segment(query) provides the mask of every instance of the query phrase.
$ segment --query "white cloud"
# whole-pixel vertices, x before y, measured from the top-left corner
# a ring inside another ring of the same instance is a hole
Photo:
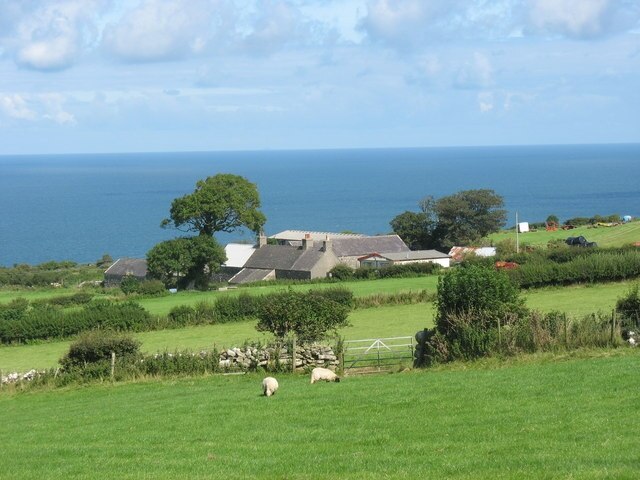
[[[478,107],[482,113],[488,113],[494,109],[494,95],[490,92],[482,92],[477,95]]]
[[[21,95],[17,94],[6,94],[4,95],[0,94],[0,110],[8,117],[21,120],[34,120],[37,118],[37,114],[27,106],[27,103]]]
[[[293,41],[297,41],[304,44],[310,35],[310,31],[303,31],[304,25],[299,11],[286,2],[278,0],[264,0],[259,4],[260,10],[251,27],[251,31],[245,35],[243,42],[245,47],[252,53],[270,53]]]
[[[435,29],[439,19],[448,15],[460,2],[456,0],[370,0],[367,5],[367,14],[362,20],[360,26],[374,41],[380,41],[398,47],[409,47],[414,46],[430,36],[430,30]]]
[[[103,47],[116,57],[126,61],[161,61],[179,59],[200,53],[208,47],[213,37],[213,24],[216,7],[220,6],[221,2],[202,0],[146,0],[135,9],[127,11],[117,23],[110,23],[105,27],[103,35]]]
[[[0,2],[0,17],[3,17],[2,26],[5,33],[0,35],[0,44],[9,55],[13,55],[17,63],[24,67],[39,70],[61,70],[71,66],[97,37],[97,30],[95,26],[96,18],[108,3],[104,0],[54,0],[46,2],[22,2],[17,7],[16,2]]]
[[[57,93],[30,94],[26,93],[12,93],[4,94],[0,93],[0,112],[11,119],[32,122],[46,121],[55,123],[61,125],[76,125],[76,120],[74,115],[65,109],[65,104],[67,99],[64,95]]]
[[[633,27],[640,17],[640,7],[636,1],[614,0],[529,0],[529,18],[531,30],[534,32],[563,35],[572,38],[585,39],[603,36]]]

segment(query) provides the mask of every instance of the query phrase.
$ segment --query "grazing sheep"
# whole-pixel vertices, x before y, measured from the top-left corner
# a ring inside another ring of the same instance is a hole
[[[265,396],[270,397],[270,396],[275,394],[279,387],[278,383],[276,379],[272,377],[265,377],[262,382],[263,392]]]
[[[311,375],[311,379],[310,383],[313,384],[318,381],[323,380],[329,382],[339,382],[341,378],[337,376],[336,373],[327,368],[317,367],[312,370]]]

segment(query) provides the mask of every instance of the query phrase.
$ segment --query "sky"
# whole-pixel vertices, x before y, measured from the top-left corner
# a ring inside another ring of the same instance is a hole
[[[512,144],[640,143],[640,0],[48,0],[0,0],[0,154],[129,152],[508,145]]]

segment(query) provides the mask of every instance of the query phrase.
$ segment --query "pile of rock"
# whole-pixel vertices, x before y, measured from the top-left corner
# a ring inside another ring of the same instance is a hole
[[[0,376],[0,384],[8,384],[15,383],[21,380],[29,381],[36,377],[39,373],[34,369],[33,369],[25,373],[21,373],[15,372],[9,373],[5,376]]]
[[[249,346],[250,347],[228,349],[220,353],[220,367],[228,369],[251,370],[260,367],[268,370],[278,365],[291,365],[292,361],[292,355],[289,348],[285,346],[280,348],[273,347],[259,348]],[[295,365],[296,369],[314,368],[318,366],[327,367],[333,367],[337,366],[339,362],[331,347],[320,345],[311,345],[309,346],[297,346],[295,353]]]

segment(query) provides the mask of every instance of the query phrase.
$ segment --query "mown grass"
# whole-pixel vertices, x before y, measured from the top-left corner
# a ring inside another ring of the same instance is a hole
[[[339,383],[309,385],[307,376],[279,375],[280,389],[272,399],[260,396],[260,375],[222,376],[98,386],[29,393],[0,395],[0,406],[3,416],[0,478],[23,479],[112,478],[135,479],[211,478],[364,479],[437,478],[460,479],[542,478],[631,479],[640,477],[636,416],[638,405],[637,352],[628,349],[605,356],[552,362],[540,361],[514,362],[489,368],[469,364],[459,367],[391,374],[348,377]]]
[[[620,225],[613,227],[596,227],[584,226],[569,230],[558,230],[554,232],[550,232],[543,229],[533,232],[524,233],[519,235],[519,240],[521,245],[544,246],[551,240],[565,240],[570,237],[584,236],[588,241],[597,243],[599,247],[620,247],[636,242],[640,242],[640,221],[635,221],[630,223]],[[516,236],[515,230],[503,231],[489,235],[489,240],[494,243],[509,239],[515,242]]]

